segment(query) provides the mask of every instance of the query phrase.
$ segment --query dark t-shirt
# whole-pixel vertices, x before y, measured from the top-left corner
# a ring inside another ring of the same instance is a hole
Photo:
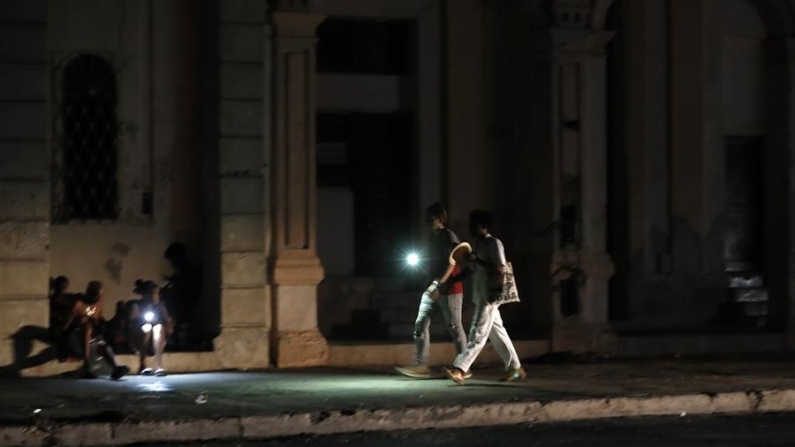
[[[428,248],[429,264],[429,273],[432,279],[440,278],[446,271],[449,265],[449,256],[451,251],[460,242],[456,234],[448,228],[438,230],[433,230],[430,235]],[[463,285],[459,282],[455,282],[454,279],[460,273],[460,269],[456,267],[451,278],[447,280],[447,284],[439,291],[443,294],[456,294],[463,293]]]

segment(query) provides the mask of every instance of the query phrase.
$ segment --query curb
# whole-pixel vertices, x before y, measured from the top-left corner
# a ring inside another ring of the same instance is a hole
[[[365,431],[438,428],[455,428],[526,423],[538,423],[621,417],[721,414],[795,411],[795,389],[721,393],[713,395],[701,394],[560,400],[547,402],[534,401],[484,404],[468,406],[428,407],[369,410],[342,410],[265,416],[154,422],[92,423],[66,425],[12,426],[0,428],[0,446],[117,446],[145,442],[177,442],[244,439],[256,440],[295,435],[321,435]]]

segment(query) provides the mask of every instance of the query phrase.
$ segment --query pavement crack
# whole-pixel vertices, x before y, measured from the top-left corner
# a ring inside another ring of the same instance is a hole
[[[331,413],[327,411],[323,411],[321,412],[313,415],[311,419],[311,424],[316,425],[331,417]]]
[[[752,412],[757,412],[764,398],[764,396],[762,392],[758,390],[750,390],[745,393],[753,399],[752,406]]]

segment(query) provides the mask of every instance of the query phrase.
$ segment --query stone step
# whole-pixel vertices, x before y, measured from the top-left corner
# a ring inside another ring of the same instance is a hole
[[[748,317],[763,317],[767,316],[769,310],[767,301],[757,301],[755,302],[745,302],[739,303],[741,312],[743,316]]]
[[[767,288],[736,288],[731,290],[733,301],[738,303],[767,302],[769,299]]]
[[[729,274],[728,283],[729,288],[759,288],[764,286],[764,278],[761,274],[753,272],[743,272],[736,274]]]

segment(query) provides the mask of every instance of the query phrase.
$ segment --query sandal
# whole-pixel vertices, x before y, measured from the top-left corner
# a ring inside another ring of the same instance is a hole
[[[139,371],[139,375],[149,376],[154,374],[152,368],[144,368]]]
[[[157,368],[154,373],[154,375],[159,377],[163,377],[167,375],[166,370],[162,368]]]

